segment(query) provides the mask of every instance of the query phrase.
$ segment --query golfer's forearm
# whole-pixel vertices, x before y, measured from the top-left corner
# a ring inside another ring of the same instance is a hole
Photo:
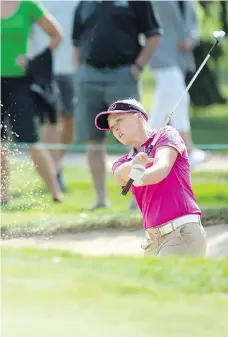
[[[153,55],[155,50],[158,45],[160,41],[160,36],[156,35],[156,36],[149,37],[146,41],[144,48],[142,49],[135,62],[135,63],[139,64],[143,66],[148,63],[148,62]]]
[[[156,184],[160,182],[168,176],[169,172],[169,167],[159,165],[155,165],[150,168],[146,170],[145,175],[143,179],[143,184],[144,186],[149,185]]]
[[[125,181],[126,183],[129,179],[129,175],[132,167],[132,161],[128,162],[127,162],[121,165],[118,170],[118,174],[120,175],[121,179]]]

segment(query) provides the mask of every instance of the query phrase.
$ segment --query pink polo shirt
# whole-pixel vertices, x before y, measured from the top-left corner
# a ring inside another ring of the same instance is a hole
[[[162,181],[156,184],[146,186],[136,187],[132,184],[131,191],[135,197],[143,216],[143,221],[145,229],[163,224],[176,218],[190,214],[202,214],[196,202],[191,186],[191,177],[190,168],[187,151],[184,143],[178,132],[172,126],[167,126],[161,133],[158,140],[153,149],[149,157],[154,157],[157,149],[162,146],[167,146],[175,148],[179,154],[168,176]],[[113,174],[115,169],[125,162],[132,160],[136,154],[132,150],[129,154],[122,157],[114,163],[113,168]],[[144,152],[147,150],[153,139],[158,131],[154,129],[150,137],[142,147]],[[147,167],[154,165],[150,164]]]

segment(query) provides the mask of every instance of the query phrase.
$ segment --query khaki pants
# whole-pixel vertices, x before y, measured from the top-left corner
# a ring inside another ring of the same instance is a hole
[[[153,236],[152,231],[150,235],[149,233],[150,238],[146,240],[148,240],[148,246],[145,250],[145,255],[164,256],[187,256],[191,257],[198,256],[206,256],[206,233],[200,221],[196,223],[187,223],[179,227],[175,230],[168,234],[162,236],[160,235]]]

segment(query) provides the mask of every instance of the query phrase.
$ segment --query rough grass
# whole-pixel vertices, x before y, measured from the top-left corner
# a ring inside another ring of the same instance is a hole
[[[76,336],[85,337],[121,337],[155,336],[164,337],[190,337],[194,335],[204,337],[226,337],[228,326],[227,318],[228,302],[228,265],[225,259],[218,260],[171,258],[164,259],[148,258],[108,257],[84,257],[52,250],[16,249],[2,249],[2,301],[3,305],[2,328],[4,337],[41,337],[72,337]]]

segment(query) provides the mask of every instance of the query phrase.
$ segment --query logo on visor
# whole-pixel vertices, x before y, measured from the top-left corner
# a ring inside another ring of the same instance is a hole
[[[116,103],[114,103],[109,107],[108,111],[112,111],[116,109]]]

